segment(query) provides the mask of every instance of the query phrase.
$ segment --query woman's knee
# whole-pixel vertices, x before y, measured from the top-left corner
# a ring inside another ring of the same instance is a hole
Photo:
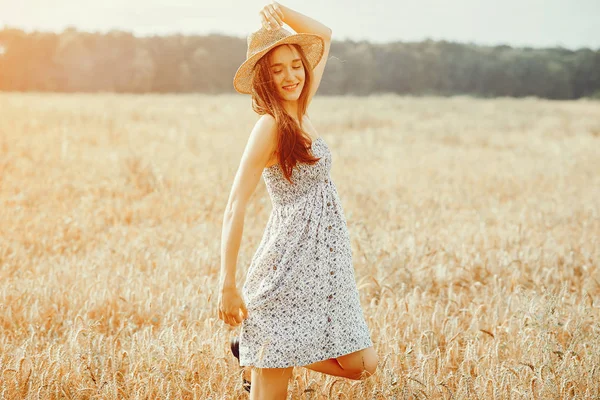
[[[365,357],[364,367],[364,371],[368,374],[367,377],[372,375],[376,372],[378,364],[378,357],[375,351],[374,350],[372,354],[367,357]]]
[[[378,356],[373,347],[371,347],[346,355],[337,358],[338,362],[343,369],[354,372],[354,377],[351,379],[365,379],[372,375],[376,372],[378,364]]]

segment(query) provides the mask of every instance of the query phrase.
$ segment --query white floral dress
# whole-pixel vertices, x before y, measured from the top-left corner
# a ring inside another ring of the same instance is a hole
[[[311,150],[320,160],[314,164],[298,163],[292,173],[292,184],[285,179],[278,163],[264,169],[262,174],[273,206],[261,241],[249,267],[242,292],[248,311],[248,318],[242,322],[239,340],[240,365],[264,368],[278,368],[307,365],[315,362],[348,354],[373,345],[361,306],[354,273],[349,233],[336,187],[330,177],[332,158],[329,148],[322,137],[312,140]]]

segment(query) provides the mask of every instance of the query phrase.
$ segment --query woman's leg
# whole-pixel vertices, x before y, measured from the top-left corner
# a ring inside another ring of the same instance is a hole
[[[369,347],[337,358],[339,365],[345,370],[350,372],[354,377],[350,379],[363,379],[368,377],[375,373],[378,363],[378,356],[373,347]]]
[[[349,378],[352,379],[356,374],[352,371],[348,371],[342,368],[336,359],[332,358],[303,366],[305,368],[318,372],[330,375]],[[252,380],[251,367],[244,367],[244,378],[251,382]]]
[[[303,366],[315,371],[331,375],[343,377],[356,380],[363,379],[373,374],[377,368],[378,358],[373,346],[365,349],[339,357],[325,360]]]
[[[290,380],[294,367],[282,368],[259,368],[253,367],[252,372],[250,400],[286,400],[287,396],[289,380]]]
[[[348,371],[343,369],[335,358],[333,358],[302,366],[305,368],[318,372],[330,375],[342,377],[350,378]]]

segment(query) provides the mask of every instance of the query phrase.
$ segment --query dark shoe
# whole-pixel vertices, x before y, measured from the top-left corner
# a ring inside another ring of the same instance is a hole
[[[237,358],[239,364],[239,338],[237,337],[233,337],[230,342],[230,346],[232,354]],[[250,393],[251,387],[251,382],[245,379],[245,378],[242,374],[242,385],[244,389],[245,390],[249,393]]]
[[[244,390],[246,390],[249,394],[251,391],[251,382],[246,380],[247,379],[243,378],[243,383],[242,385]]]
[[[239,339],[236,335],[236,337],[233,337],[230,342],[230,347],[233,354],[239,362]]]

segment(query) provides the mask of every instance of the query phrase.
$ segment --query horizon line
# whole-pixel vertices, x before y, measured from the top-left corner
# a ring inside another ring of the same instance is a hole
[[[75,25],[67,25],[61,30],[26,28],[14,25],[4,24],[0,27],[0,31],[11,30],[19,30],[28,34],[38,33],[45,34],[61,34],[69,31],[73,31],[83,33],[106,35],[112,33],[122,33],[131,35],[137,38],[150,37],[160,37],[179,36],[196,37],[219,36],[231,37],[246,40],[246,37],[238,34],[213,31],[202,33],[179,32],[175,31],[143,34],[121,28],[116,28],[101,30],[89,30],[83,29]],[[400,39],[388,41],[378,41],[370,39],[362,39],[347,37],[337,39],[331,38],[335,41],[343,42],[364,43],[375,45],[385,45],[399,43],[414,43],[433,42],[438,43],[443,42],[456,44],[471,45],[479,47],[509,47],[515,49],[533,49],[537,50],[552,49],[575,51],[585,50],[600,51],[600,47],[596,48],[590,46],[578,47],[567,47],[560,44],[540,46],[517,44],[512,44],[505,42],[501,42],[493,44],[470,41],[461,41],[453,39],[439,39],[428,37],[418,40],[404,40]]]

